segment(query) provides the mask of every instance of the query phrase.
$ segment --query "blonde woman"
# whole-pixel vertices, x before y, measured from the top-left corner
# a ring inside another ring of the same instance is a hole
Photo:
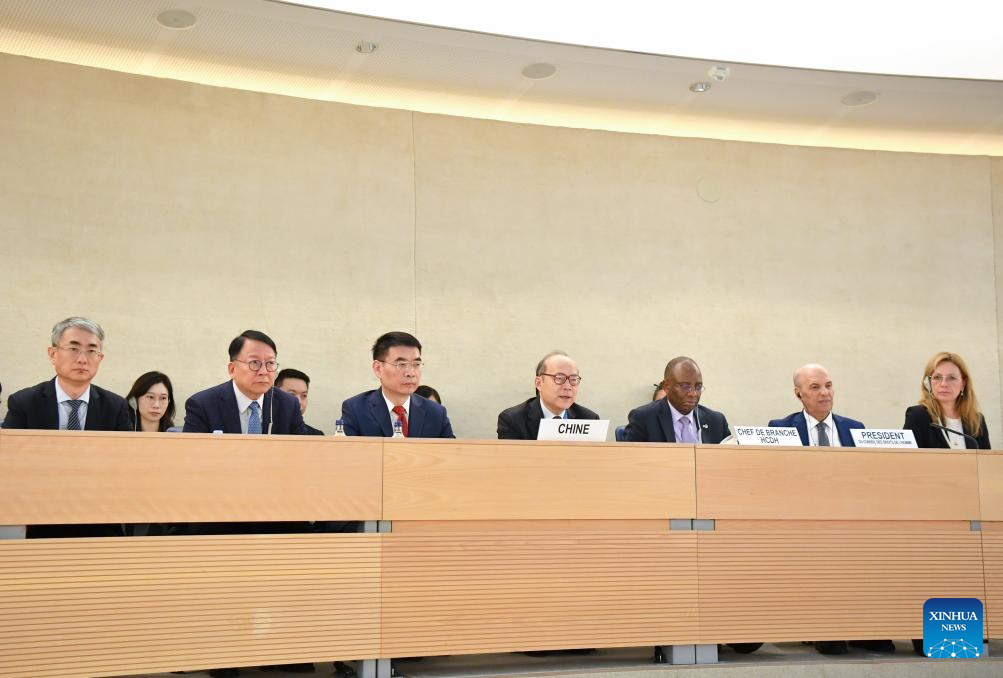
[[[985,419],[980,411],[967,365],[959,355],[948,352],[939,352],[926,365],[921,386],[921,398],[918,405],[911,406],[906,411],[904,428],[913,431],[918,447],[922,448],[971,449],[990,449],[990,443]],[[936,425],[965,434],[972,438],[936,428]]]

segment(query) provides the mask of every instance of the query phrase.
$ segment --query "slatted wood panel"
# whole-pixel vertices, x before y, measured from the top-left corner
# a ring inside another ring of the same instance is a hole
[[[166,433],[152,434],[0,430],[0,524],[337,520],[375,520],[381,518],[381,441],[376,439],[299,436],[251,436]]]
[[[388,440],[384,448],[384,518],[390,520],[642,519],[690,518],[695,513],[693,446],[590,443],[552,443],[536,441],[464,441],[460,442]]]
[[[46,676],[123,675],[133,673],[379,656],[380,535],[224,536],[218,537],[0,541],[0,676]]]
[[[1003,452],[995,452],[983,451],[978,453],[978,468],[981,503],[981,516],[983,521],[1003,521]]]
[[[975,597],[985,600],[980,533],[936,531],[925,532],[817,531],[799,532],[697,532],[700,568],[699,597],[701,642],[734,642],[855,639],[922,638],[922,606],[929,597]]]
[[[978,465],[975,452],[943,451],[898,451],[803,448],[742,449],[730,447],[699,446],[696,451],[697,517],[712,519],[775,519],[864,520],[978,520],[980,513]]]
[[[384,540],[383,621],[383,656],[401,656],[478,653],[559,648],[594,648],[694,641],[696,634],[696,539],[694,533],[652,535],[634,534],[540,534],[495,532],[479,534],[388,534]]]
[[[984,569],[986,593],[984,598],[985,628],[984,632],[988,637],[997,638],[1003,637],[1003,522],[982,522],[982,529],[983,565]]]

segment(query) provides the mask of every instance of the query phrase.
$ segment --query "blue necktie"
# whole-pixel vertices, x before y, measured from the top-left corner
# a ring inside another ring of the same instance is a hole
[[[67,402],[71,409],[68,418],[66,430],[80,430],[82,429],[79,417],[79,407],[83,404],[84,400],[68,400]]]
[[[261,434],[262,430],[261,428],[260,409],[259,405],[256,401],[252,401],[249,407],[250,413],[248,423],[248,434]]]

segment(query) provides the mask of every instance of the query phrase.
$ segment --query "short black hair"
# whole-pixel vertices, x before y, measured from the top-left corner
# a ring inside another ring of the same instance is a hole
[[[426,385],[420,385],[414,390],[415,395],[418,395],[427,399],[431,399],[434,397],[435,401],[441,404],[442,400],[437,390],[430,386]]]
[[[285,379],[299,379],[305,382],[308,387],[310,383],[310,378],[302,371],[292,368],[284,368],[278,372],[275,381],[275,386],[280,388]]]
[[[421,344],[417,338],[408,333],[400,331],[392,331],[382,335],[377,339],[372,348],[373,359],[379,361],[386,357],[390,349],[397,346],[403,346],[414,347],[418,349],[420,354],[422,348]]]
[[[240,353],[244,344],[248,340],[258,341],[264,343],[270,347],[277,353],[277,347],[272,339],[262,332],[255,330],[246,330],[231,341],[228,352],[231,361],[235,360]]]

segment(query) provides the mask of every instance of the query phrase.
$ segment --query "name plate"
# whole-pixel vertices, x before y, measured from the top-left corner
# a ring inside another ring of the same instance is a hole
[[[802,443],[797,429],[792,427],[759,427],[735,426],[734,431],[736,442],[740,445],[790,446],[801,446]]]
[[[553,419],[541,419],[537,440],[568,441],[606,441],[607,435],[609,420]]]
[[[909,448],[918,448],[912,430],[880,429],[852,429],[851,433],[856,447]]]

